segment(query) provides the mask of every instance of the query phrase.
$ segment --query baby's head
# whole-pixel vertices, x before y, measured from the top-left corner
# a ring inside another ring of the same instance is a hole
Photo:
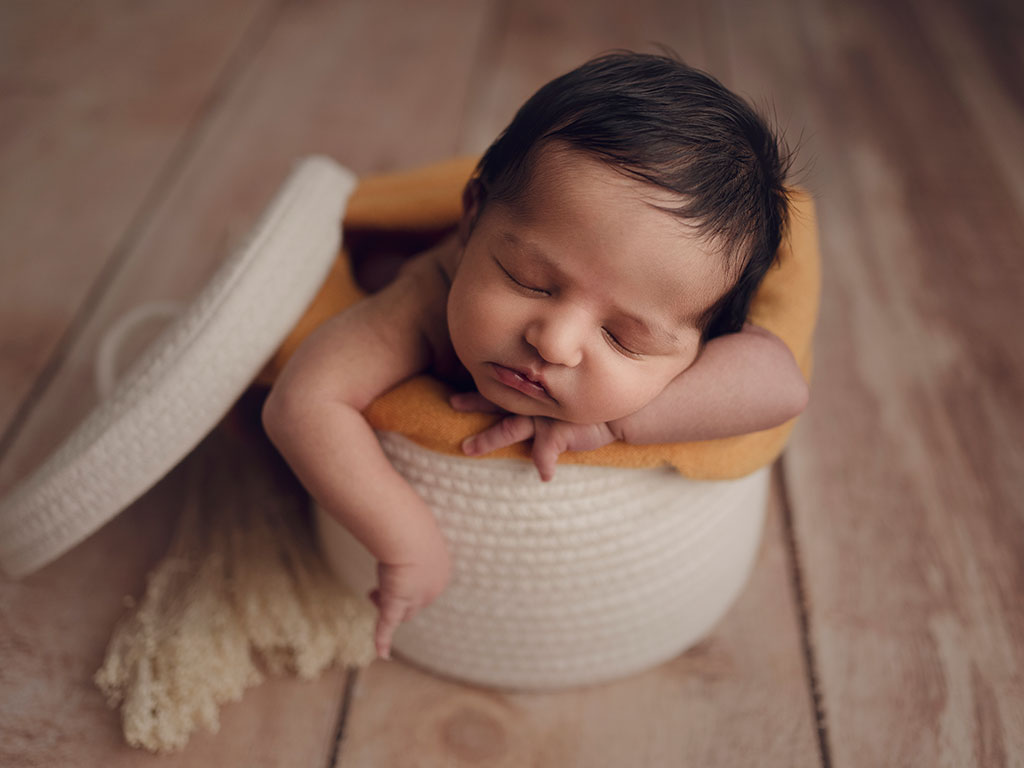
[[[598,58],[542,87],[523,107],[483,157],[465,193],[461,259],[449,299],[449,327],[454,348],[485,396],[511,411],[579,422],[609,421],[639,410],[694,361],[703,341],[741,329],[753,294],[774,258],[787,215],[786,160],[766,123],[742,100],[708,76],[666,57],[623,53]]]

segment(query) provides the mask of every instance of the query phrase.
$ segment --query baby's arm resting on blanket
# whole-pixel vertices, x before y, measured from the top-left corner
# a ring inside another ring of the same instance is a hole
[[[552,479],[558,455],[567,450],[592,450],[617,440],[633,444],[670,443],[714,439],[772,428],[800,414],[806,405],[809,389],[788,347],[770,332],[748,323],[740,332],[718,337],[707,343],[695,362],[657,397],[638,412],[606,424],[587,425],[562,422],[541,417],[511,415],[463,443],[463,451],[470,455],[480,455],[533,438],[532,457],[543,480]],[[496,410],[476,393],[454,396],[451,403],[456,410]]]
[[[789,348],[770,332],[748,323],[740,332],[717,337],[708,342],[690,368],[671,382],[662,393],[642,409],[613,423],[611,428],[624,441],[631,444],[648,444],[699,441],[745,434],[775,427],[800,414],[806,406],[809,393],[807,384]]]
[[[372,596],[380,611],[375,640],[379,655],[387,658],[394,629],[436,598],[448,581],[450,565],[446,546],[429,507],[385,458],[375,434],[361,413],[378,395],[428,365],[429,348],[417,329],[418,302],[409,299],[416,280],[397,280],[386,289],[325,323],[305,341],[280,375],[263,409],[265,430],[311,495],[378,559],[379,584]]]

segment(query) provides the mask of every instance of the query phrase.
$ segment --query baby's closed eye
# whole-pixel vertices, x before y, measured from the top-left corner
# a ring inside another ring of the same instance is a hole
[[[643,357],[644,353],[635,348],[640,346],[639,340],[633,340],[628,338],[624,341],[618,337],[615,333],[605,326],[602,331],[609,342],[616,350],[629,357],[639,359]]]
[[[551,291],[537,286],[540,282],[522,274],[517,270],[513,272],[513,268],[507,266],[498,259],[494,257],[494,261],[509,281],[517,287],[536,295],[550,295]]]

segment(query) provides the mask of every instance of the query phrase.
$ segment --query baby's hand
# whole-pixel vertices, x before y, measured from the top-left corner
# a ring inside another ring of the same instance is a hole
[[[391,642],[395,631],[402,622],[410,620],[423,608],[435,600],[447,584],[450,576],[450,561],[448,553],[443,545],[430,548],[436,551],[424,552],[424,557],[414,562],[398,564],[378,563],[378,588],[371,592],[370,598],[379,608],[379,616],[375,634],[375,645],[379,658],[390,659]]]
[[[508,414],[493,426],[465,440],[462,445],[463,452],[472,456],[481,455],[533,438],[532,458],[542,480],[546,482],[553,479],[558,456],[568,450],[594,450],[616,441],[619,437],[607,423],[587,424],[577,424],[539,416],[527,416]],[[503,412],[477,393],[453,395],[449,402],[456,411],[468,411]]]

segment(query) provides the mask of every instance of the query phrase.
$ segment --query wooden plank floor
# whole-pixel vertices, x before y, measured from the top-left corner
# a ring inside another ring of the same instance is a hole
[[[0,465],[0,494],[37,462],[93,403],[90,365],[100,333],[126,308],[150,299],[190,297],[246,230],[296,157],[327,153],[360,173],[405,167],[484,148],[524,98],[544,81],[601,50],[663,43],[759,103],[771,101],[792,142],[801,137],[801,181],[817,194],[826,274],[812,403],[776,473],[769,524],[752,582],[714,634],[688,654],[635,678],[606,686],[545,696],[495,694],[437,679],[394,661],[354,676],[337,669],[314,683],[275,678],[224,709],[220,734],[200,733],[161,765],[442,766],[1024,766],[1024,347],[1016,330],[1024,277],[1024,9],[1008,0],[865,0],[706,0],[548,3],[541,0],[344,0],[312,2],[41,0],[0,5]],[[0,765],[144,765],[157,760],[122,745],[118,721],[90,681],[126,595],[139,595],[187,494],[243,494],[247,477],[211,477],[211,457],[231,439],[220,429],[154,489],[72,553],[21,582],[0,582]],[[279,465],[255,433],[247,446],[256,477]]]

